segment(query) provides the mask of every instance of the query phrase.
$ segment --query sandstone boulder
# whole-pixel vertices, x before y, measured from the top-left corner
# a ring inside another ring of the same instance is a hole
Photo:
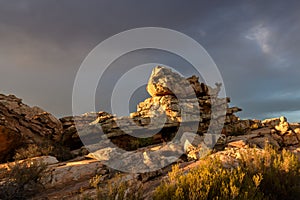
[[[177,73],[174,72],[170,69],[164,67],[158,66],[153,69],[153,70],[148,82],[147,89],[148,92],[152,97],[157,96],[172,95],[176,95],[178,98],[183,97],[190,97],[195,96],[195,93],[188,81]]]
[[[66,185],[71,185],[77,182],[79,182],[83,180],[89,180],[90,179],[97,174],[101,174],[103,175],[107,173],[108,171],[106,167],[98,161],[96,160],[83,160],[81,161],[75,161],[67,162],[51,165],[48,167],[47,172],[43,178],[42,176],[42,182],[44,186],[46,189],[55,188],[55,189],[62,188]]]
[[[281,115],[279,124],[275,126],[275,129],[282,135],[284,135],[290,128],[289,123],[288,123],[286,118],[282,116]]]

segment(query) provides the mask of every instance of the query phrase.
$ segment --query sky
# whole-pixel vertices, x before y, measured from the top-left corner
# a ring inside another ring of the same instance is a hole
[[[214,1],[154,0],[150,1],[132,0],[121,1],[105,0],[7,0],[0,0],[0,93],[13,94],[23,99],[29,106],[37,105],[59,117],[72,114],[72,90],[77,71],[85,58],[99,43],[112,36],[123,31],[140,27],[162,27],[182,32],[194,39],[204,47],[216,64],[223,78],[227,96],[231,97],[231,105],[240,107],[244,110],[238,114],[241,118],[261,119],[285,115],[289,121],[300,121],[300,5],[299,1]],[[127,57],[118,59],[113,65],[105,78],[99,84],[96,101],[105,103],[110,97],[105,91],[109,91],[120,76],[122,66],[127,66],[151,62],[165,63],[170,66],[175,66],[186,75],[190,75],[189,64],[175,56],[165,52],[147,50],[139,52],[134,52]],[[146,93],[142,86],[140,92],[132,104],[136,104]],[[147,79],[149,75],[137,75],[137,79]],[[104,110],[108,104],[104,103],[98,108]],[[132,108],[128,103],[124,102],[125,106]]]

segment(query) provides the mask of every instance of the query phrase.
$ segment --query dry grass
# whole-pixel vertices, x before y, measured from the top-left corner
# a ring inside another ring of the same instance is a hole
[[[178,200],[189,199],[251,199],[270,199],[274,200],[285,199],[298,199],[300,195],[300,165],[298,160],[295,155],[287,151],[278,152],[268,145],[263,153],[254,152],[254,155],[247,151],[243,153],[239,161],[239,166],[234,168],[224,167],[220,160],[216,159],[208,158],[196,168],[184,175],[176,165],[169,174],[169,178],[158,187],[155,192],[154,199]]]
[[[27,199],[33,195],[43,187],[40,181],[40,179],[45,172],[46,165],[37,161],[33,161],[31,162],[17,162],[13,165],[8,165],[9,169],[3,174],[0,180],[0,199],[10,200]]]

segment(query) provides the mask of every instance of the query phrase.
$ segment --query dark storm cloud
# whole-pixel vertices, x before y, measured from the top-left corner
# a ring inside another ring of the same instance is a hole
[[[299,56],[300,48],[300,22],[299,3],[295,1],[283,1],[279,2],[269,1],[176,1],[172,0],[160,1],[93,1],[65,0],[55,1],[25,0],[19,1],[9,0],[0,2],[0,78],[1,92],[16,94],[32,105],[39,105],[59,116],[71,113],[71,101],[73,82],[77,71],[83,59],[97,44],[112,35],[131,28],[149,26],[165,27],[181,31],[192,37],[204,46],[216,63],[222,73],[227,93],[232,98],[232,104],[245,108],[240,117],[268,117],[268,113],[287,113],[300,110],[299,106],[300,88],[300,60]],[[295,114],[292,119],[297,121]]]

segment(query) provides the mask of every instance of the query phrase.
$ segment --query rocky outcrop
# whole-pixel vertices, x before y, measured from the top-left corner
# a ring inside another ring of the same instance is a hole
[[[225,142],[230,137],[248,135],[244,143],[262,146],[266,138],[273,143],[279,146],[290,146],[298,144],[298,133],[300,129],[295,125],[289,126],[287,120],[277,118],[263,121],[257,120],[241,120],[234,114],[242,110],[237,107],[228,107],[230,99],[217,97],[222,85],[216,84],[215,89],[198,81],[198,77],[194,76],[187,79],[169,69],[159,66],[153,70],[149,79],[147,90],[151,97],[137,105],[137,111],[126,117],[117,117],[106,112],[88,113],[81,116],[74,116],[64,117],[58,120],[50,114],[37,107],[32,108],[22,103],[22,101],[14,96],[0,95],[0,139],[3,144],[0,149],[2,160],[11,157],[17,148],[29,144],[36,144],[41,147],[45,143],[50,146],[55,142],[76,151],[75,155],[81,155],[101,149],[111,149],[113,144],[125,150],[132,150],[173,140],[175,144],[191,144],[189,148],[185,147],[179,151],[190,149],[193,153],[197,152],[198,145],[205,142],[205,136],[212,135],[211,142],[215,139],[220,149],[225,148]],[[190,132],[196,142],[191,139],[184,141],[179,141],[182,136],[186,135]],[[77,153],[84,144],[87,149],[84,153]],[[213,138],[214,134],[222,134],[222,138]],[[217,126],[220,125],[221,129],[210,129],[210,126]],[[56,155],[53,151],[50,155]]]
[[[98,143],[99,148],[106,148],[106,142],[104,138],[108,139],[118,146],[126,150],[131,150],[149,145],[172,140],[176,134],[180,136],[186,132],[193,132],[199,135],[205,135],[208,131],[212,134],[218,134],[222,133],[228,135],[234,132],[247,132],[252,127],[260,126],[251,121],[242,121],[233,114],[242,110],[237,107],[229,108],[230,98],[219,98],[218,95],[221,85],[217,83],[215,89],[198,81],[198,77],[194,76],[187,79],[167,68],[159,66],[154,68],[148,82],[147,89],[151,97],[140,103],[137,107],[137,111],[133,113],[128,117],[117,117],[104,112],[94,113],[88,113],[81,116],[69,117],[65,117],[60,119],[63,125],[62,143],[72,149],[78,148],[82,145],[81,140],[87,145]],[[208,130],[210,126],[219,128],[211,128]],[[105,133],[104,137],[99,133]],[[222,131],[223,123],[225,124]]]
[[[218,95],[221,85],[217,83],[215,88],[208,86],[203,83],[199,83],[198,77],[194,76],[187,79],[167,68],[158,66],[153,71],[149,79],[147,90],[151,97],[140,103],[137,107],[137,111],[133,113],[128,117],[117,117],[104,112],[94,113],[88,113],[81,116],[67,117],[60,119],[63,125],[62,143],[72,149],[76,149],[82,145],[80,138],[86,146],[98,143],[100,148],[107,148],[105,138],[109,140],[118,146],[126,150],[132,150],[149,145],[172,140],[176,134],[180,137],[184,132],[193,132],[199,135],[205,135],[208,131],[212,134],[218,134],[222,133],[229,134],[235,130],[244,131],[248,129],[250,122],[245,124],[233,114],[242,110],[237,107],[229,108],[230,98],[219,98]],[[226,124],[222,132],[223,123]],[[104,133],[105,137],[102,135],[99,133]],[[213,127],[208,130],[210,126]]]
[[[61,122],[52,115],[38,107],[30,107],[22,102],[22,100],[18,98],[13,95],[8,95],[8,96],[0,94],[0,139],[1,143],[0,152],[0,161],[4,161],[11,158],[18,147],[23,147],[30,144],[37,144],[38,146],[46,143],[50,146],[56,144],[60,142],[63,129]]]
[[[254,130],[250,130],[245,134],[241,134],[236,135],[234,134],[224,137],[222,143],[223,148],[244,148],[255,147],[260,149],[264,149],[267,144],[269,144],[278,150],[287,149],[291,150],[293,152],[298,156],[300,161],[300,125],[296,124],[290,125],[287,121],[285,117],[280,117],[280,118],[264,120],[264,123],[262,123],[261,127]],[[198,152],[202,149],[195,144],[191,144],[190,147],[186,153],[188,157],[197,160],[202,156]],[[279,124],[272,123],[275,119]]]
[[[151,97],[140,103],[137,107],[137,111],[130,115],[134,120],[145,126],[149,124],[152,119],[162,119],[166,118],[166,124],[176,127],[173,134],[169,132],[170,136],[176,133],[182,134],[185,132],[193,132],[199,135],[203,135],[207,133],[219,135],[222,133],[227,134],[233,133],[235,128],[245,132],[245,130],[249,128],[248,123],[246,126],[233,114],[242,110],[237,107],[229,108],[228,104],[231,99],[218,97],[221,85],[217,83],[215,88],[211,87],[199,82],[198,77],[193,76],[187,79],[174,72],[169,69],[159,66],[153,69],[153,71],[149,79],[147,90]],[[223,129],[221,128],[225,125]]]
[[[300,124],[294,123],[289,123],[285,117],[263,120],[241,120],[234,114],[242,110],[237,107],[229,107],[230,98],[221,98],[217,95],[222,85],[216,84],[215,89],[200,82],[196,76],[185,78],[167,68],[161,67],[156,67],[151,74],[147,88],[151,97],[138,104],[136,111],[125,117],[117,117],[106,112],[88,113],[78,116],[70,116],[59,119],[37,107],[30,107],[22,103],[21,99],[11,95],[10,96],[0,95],[0,160],[5,161],[13,157],[15,152],[31,151],[29,147],[37,148],[43,146],[59,150],[47,152],[50,156],[41,156],[21,162],[31,162],[35,160],[47,164],[47,173],[42,178],[44,189],[43,194],[39,194],[35,199],[47,198],[52,199],[82,199],[82,193],[96,197],[98,192],[90,187],[90,179],[97,174],[100,181],[106,184],[118,169],[127,171],[140,172],[134,176],[146,182],[158,176],[157,183],[161,181],[161,175],[171,170],[170,164],[175,163],[190,166],[200,161],[192,162],[212,153],[211,157],[218,156],[225,165],[237,165],[237,161],[245,149],[251,148],[260,153],[267,143],[279,150],[286,149],[296,154],[300,158]],[[77,158],[64,162],[59,162],[62,151],[58,148],[70,148]],[[9,169],[8,164],[1,164],[0,169],[0,184],[1,180],[1,173],[6,173]],[[215,140],[216,144],[213,149],[207,147],[207,139]],[[211,124],[220,124],[222,129],[209,129]],[[222,133],[221,138],[206,137]],[[128,177],[128,174],[121,174]]]

